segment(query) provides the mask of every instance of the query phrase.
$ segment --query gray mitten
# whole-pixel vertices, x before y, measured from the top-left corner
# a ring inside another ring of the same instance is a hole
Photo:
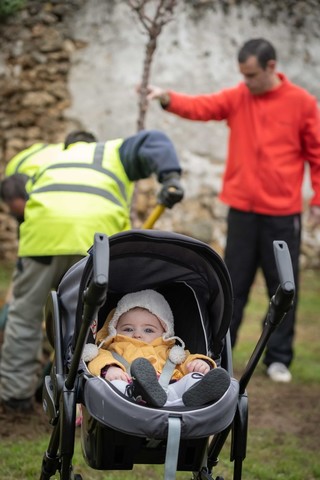
[[[176,172],[172,172],[167,174],[163,175],[162,180],[161,178],[162,188],[158,195],[158,203],[163,205],[166,207],[171,209],[174,205],[182,200],[184,195],[184,190],[180,182],[180,175]]]

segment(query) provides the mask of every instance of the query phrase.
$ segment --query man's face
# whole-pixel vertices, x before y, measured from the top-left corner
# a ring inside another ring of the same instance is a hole
[[[275,61],[270,59],[266,66],[263,70],[258,61],[256,56],[251,56],[244,62],[239,64],[239,69],[244,78],[244,82],[252,95],[260,95],[274,88],[275,74]]]

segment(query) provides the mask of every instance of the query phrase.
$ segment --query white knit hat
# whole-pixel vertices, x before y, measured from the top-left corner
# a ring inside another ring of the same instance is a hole
[[[171,348],[169,356],[170,359],[174,364],[181,363],[185,360],[186,356],[184,349],[186,344],[178,337],[174,336],[174,320],[172,310],[163,295],[154,290],[147,289],[141,291],[125,294],[119,301],[108,326],[108,336],[100,343],[98,349],[102,346],[104,342],[117,334],[116,328],[120,317],[128,311],[139,307],[147,310],[153,314],[159,319],[165,331],[162,337],[165,340],[178,340],[181,346],[175,345]],[[89,361],[97,355],[97,350],[93,351],[93,345],[90,346],[91,349],[89,354],[89,345],[86,345],[84,353],[82,357],[85,361]]]
[[[174,336],[174,320],[172,311],[164,296],[154,290],[149,289],[131,293],[129,293],[123,296],[118,303],[116,309],[110,322],[108,331],[110,336],[113,336],[117,334],[116,329],[119,318],[128,311],[139,307],[147,310],[158,318],[165,331],[162,338],[168,339]]]

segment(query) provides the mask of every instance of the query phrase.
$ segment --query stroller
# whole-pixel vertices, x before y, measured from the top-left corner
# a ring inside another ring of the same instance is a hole
[[[43,390],[43,406],[53,428],[48,448],[43,457],[40,480],[48,480],[58,473],[61,480],[81,480],[82,476],[74,472],[72,464],[75,440],[76,405],[82,404],[81,446],[85,460],[91,468],[99,470],[131,470],[135,464],[164,464],[164,480],[174,480],[177,471],[190,471],[194,480],[223,480],[223,476],[216,476],[219,455],[230,433],[231,449],[230,459],[233,463],[233,480],[242,479],[242,463],[245,458],[248,420],[248,403],[246,388],[271,334],[291,307],[295,292],[292,268],[287,245],[279,240],[273,243],[279,278],[279,287],[271,300],[262,334],[240,380],[233,378],[232,356],[229,332],[233,300],[231,283],[227,268],[219,255],[205,243],[180,234],[149,230],[131,230],[108,237],[97,233],[88,256],[73,266],[63,278],[57,291],[51,291],[45,311],[47,335],[55,353],[52,370],[45,378]],[[104,379],[91,375],[82,359],[83,345],[94,342],[94,332],[100,329],[107,315],[125,293],[148,289],[155,289],[165,296],[171,307],[175,320],[175,334],[182,337],[188,350],[211,356],[217,364],[227,370],[231,377],[231,385],[219,401],[202,407],[171,407],[154,408],[142,405],[123,395]]]

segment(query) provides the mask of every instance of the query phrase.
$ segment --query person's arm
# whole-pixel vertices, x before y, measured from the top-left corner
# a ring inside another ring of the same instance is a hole
[[[190,373],[195,372],[201,373],[205,375],[207,373],[212,369],[212,365],[210,364],[206,361],[202,359],[194,359],[193,361],[189,362],[186,366],[188,370]]]
[[[186,359],[180,366],[183,373],[184,375],[193,371],[197,371],[199,370],[194,370],[194,368],[198,363],[198,361],[204,362],[202,363],[205,368],[206,372],[213,368],[216,368],[217,366],[214,360],[207,356],[202,354],[189,354]],[[205,371],[201,371],[202,374]]]
[[[132,181],[150,177],[153,173],[157,175],[158,180],[163,186],[158,198],[159,202],[169,208],[170,208],[176,203],[182,200],[184,192],[180,183],[181,169],[174,146],[170,139],[162,132],[155,130],[144,130],[124,140],[119,150],[120,158],[129,179]]]
[[[152,174],[156,174],[160,183],[164,174],[175,172],[180,176],[181,174],[181,169],[175,148],[173,144],[166,134],[157,130],[142,130],[137,134],[126,138],[120,147],[119,151],[121,161],[128,177],[132,181],[136,181],[140,179],[147,178]]]
[[[163,107],[166,111],[174,114],[186,119],[194,121],[209,121],[214,120],[219,121],[227,119],[232,111],[234,102],[237,101],[238,96],[232,94],[232,89],[228,90],[223,90],[218,93],[195,95],[189,95],[172,91],[168,92],[170,100],[167,106]]]
[[[151,85],[147,85],[147,100],[158,100],[163,108],[167,108],[170,102],[170,95],[169,90],[166,90],[156,86]]]
[[[217,93],[209,94],[189,95],[171,90],[166,90],[155,86],[149,85],[147,99],[150,100],[158,100],[162,108],[169,112],[190,120],[202,121],[219,120],[227,119],[234,106],[240,98],[243,86],[239,86],[232,88],[223,90]]]
[[[122,370],[119,366],[113,364],[103,368],[101,371],[101,377],[109,381],[117,380],[121,380],[127,382],[129,382],[131,378],[128,374],[128,373]]]
[[[102,348],[100,348],[97,356],[87,363],[88,368],[91,374],[96,376],[100,376],[103,369],[107,369],[111,365],[124,371],[125,373],[125,367],[118,361],[112,356],[111,352],[107,351]]]

